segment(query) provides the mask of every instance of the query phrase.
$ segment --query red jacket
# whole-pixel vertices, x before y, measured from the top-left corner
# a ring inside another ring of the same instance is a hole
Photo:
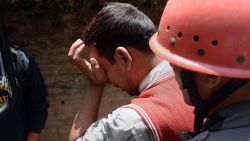
[[[183,96],[177,83],[173,76],[172,76],[158,82],[142,93],[140,95],[138,98],[131,100],[131,104],[124,106],[130,108],[131,108],[137,111],[140,115],[149,129],[151,130],[155,141],[181,141],[181,139],[178,135],[180,131],[193,131],[193,122],[194,118],[193,111],[193,107],[189,106],[184,103]]]

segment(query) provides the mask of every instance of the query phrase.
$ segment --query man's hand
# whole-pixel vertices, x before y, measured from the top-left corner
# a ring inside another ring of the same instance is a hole
[[[32,131],[28,132],[27,139],[27,141],[40,141],[40,134],[39,133],[31,132]]]
[[[81,57],[81,55],[84,49],[85,49],[85,45],[81,39],[78,39],[77,41],[73,43],[68,53],[68,55],[70,59],[83,73],[89,80],[92,85],[104,85],[107,80],[107,78],[104,72],[100,67],[96,59],[94,58],[90,58],[90,60],[88,61],[85,59]]]
[[[74,141],[79,137],[84,135],[87,129],[91,124],[97,120],[98,114],[99,109],[102,96],[105,83],[107,80],[107,78],[104,72],[100,67],[99,64],[96,59],[98,59],[99,55],[93,56],[97,58],[92,58],[88,61],[85,59],[81,57],[81,54],[85,48],[85,46],[82,40],[78,39],[75,43],[73,43],[69,51],[68,55],[70,59],[82,72],[89,80],[90,84],[87,91],[86,92],[85,97],[81,105],[78,113],[76,116],[72,126],[69,138],[70,141]],[[94,53],[96,52],[92,52],[90,53]]]

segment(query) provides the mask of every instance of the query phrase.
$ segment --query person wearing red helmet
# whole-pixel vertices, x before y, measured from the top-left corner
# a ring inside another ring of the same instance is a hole
[[[150,46],[154,53],[163,58],[169,61],[174,70],[176,78],[182,90],[184,97],[186,103],[195,107],[195,114],[194,127],[196,132],[191,134],[183,134],[184,140],[216,140],[220,141],[224,140],[229,141],[249,141],[250,137],[250,51],[249,43],[250,41],[250,8],[250,1],[244,0],[187,0],[169,0],[166,6],[162,16],[159,28],[159,32],[152,36],[150,40]]]

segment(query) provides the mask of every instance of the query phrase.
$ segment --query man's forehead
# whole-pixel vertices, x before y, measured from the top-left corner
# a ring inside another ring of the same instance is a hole
[[[88,46],[89,58],[95,58],[98,62],[102,69],[106,68],[105,67],[104,65],[108,62],[105,58],[106,57],[101,56],[97,49],[94,45],[90,45],[92,46]]]

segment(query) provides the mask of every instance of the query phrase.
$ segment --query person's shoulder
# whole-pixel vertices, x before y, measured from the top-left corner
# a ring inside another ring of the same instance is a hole
[[[97,136],[93,136],[93,134],[98,134],[98,138],[101,139],[105,138],[109,140],[115,140],[113,139],[120,140],[134,140],[138,138],[140,139],[138,140],[145,140],[145,141],[152,138],[149,130],[145,124],[140,116],[135,110],[128,108],[120,107],[114,111],[106,117],[100,119],[91,125],[87,130],[84,136],[79,139],[82,140],[86,139],[91,140],[96,140]],[[102,133],[105,132],[105,134]]]
[[[12,44],[10,47],[10,49],[12,56],[13,61],[16,66],[16,71],[19,72],[23,72],[27,71],[27,70],[30,65],[30,64],[34,64],[30,62],[32,62],[33,59],[31,55],[25,48]]]
[[[27,49],[24,48],[17,45],[11,45],[10,48],[12,54],[16,59],[18,63],[23,65],[25,64],[29,64],[30,60],[31,60],[33,59],[31,54],[29,53]]]
[[[122,125],[126,125],[126,127],[124,128],[131,127],[139,125],[144,124],[144,122],[141,116],[133,109],[124,107],[120,107],[115,110],[110,114],[108,114],[108,116],[101,119],[103,121],[107,121],[109,123],[116,123],[116,124],[121,126]]]
[[[250,126],[245,126],[247,127],[238,127],[227,129],[220,130],[212,132],[210,132],[208,137],[208,141],[213,140],[217,140],[234,141],[250,141]]]
[[[10,47],[11,53],[16,54],[22,54],[29,55],[28,51],[24,48],[14,44],[13,43]]]
[[[130,123],[134,123],[136,121],[140,121],[141,118],[139,114],[133,109],[125,107],[121,107],[116,109],[110,114],[109,114],[107,118],[109,119],[113,119],[120,120],[122,122]]]
[[[250,136],[249,131],[250,133],[250,127],[243,127],[239,128],[236,128],[224,129],[213,131],[205,131],[200,133],[193,138],[186,141],[218,141],[222,140],[229,141],[248,141],[250,140]]]
[[[192,135],[190,135],[187,133],[181,135],[184,140],[189,141],[207,141],[208,137],[210,133],[209,131],[206,131],[202,132],[193,137],[194,136]],[[193,136],[191,137],[189,136]]]

